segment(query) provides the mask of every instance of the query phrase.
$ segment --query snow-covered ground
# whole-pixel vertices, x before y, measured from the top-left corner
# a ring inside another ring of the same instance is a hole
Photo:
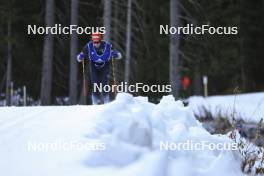
[[[242,119],[246,121],[247,122],[259,122],[261,118],[264,118],[264,93],[250,93],[246,94],[231,95],[223,96],[212,96],[207,98],[199,97],[201,96],[196,96],[189,98],[189,107],[193,110],[195,114],[202,116],[204,112],[203,109],[204,108],[211,112],[215,118],[216,117],[217,117],[220,112],[222,116],[232,119],[233,115],[235,119]]]
[[[209,150],[209,148],[188,151],[179,147],[180,150],[166,150],[160,147],[161,142],[172,144],[185,143],[189,141],[196,143],[203,141],[214,144],[220,143],[233,144],[227,136],[209,134],[195,118],[193,113],[188,107],[184,107],[180,101],[174,101],[171,96],[163,97],[160,103],[156,105],[148,102],[144,97],[133,97],[128,94],[118,94],[117,99],[113,102],[106,105],[90,106],[39,107],[6,107],[0,108],[0,175],[9,176],[111,176],[191,176],[195,175],[200,176],[241,176],[240,166],[241,160],[236,151],[224,150]]]

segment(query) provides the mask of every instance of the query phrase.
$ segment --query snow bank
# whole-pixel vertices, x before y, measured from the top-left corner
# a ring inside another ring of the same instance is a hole
[[[99,116],[101,119],[101,123],[97,124],[91,133],[96,135],[96,137],[105,142],[107,147],[105,151],[95,152],[90,152],[87,156],[85,163],[89,169],[89,174],[94,175],[102,175],[102,173],[107,173],[107,175],[129,175],[134,176],[138,175],[151,176],[167,176],[181,175],[185,176],[198,175],[239,175],[240,171],[240,165],[239,160],[235,158],[232,152],[228,151],[207,150],[201,151],[172,151],[160,150],[160,141],[166,141],[173,143],[185,142],[189,140],[196,142],[204,141],[208,141],[212,143],[232,143],[226,136],[213,136],[208,133],[195,118],[191,110],[183,106],[182,102],[179,101],[175,102],[172,96],[164,97],[158,105],[151,104],[144,98],[139,97],[135,98],[126,94],[119,94],[116,101],[107,105]],[[95,166],[100,166],[95,171],[91,168]],[[101,132],[101,128],[109,130]],[[112,166],[109,168],[106,166]]]
[[[259,122],[262,117],[263,119],[264,113],[264,93],[249,93],[247,94],[230,95],[224,96],[213,96],[206,98],[198,96],[196,96],[189,98],[189,106],[194,112],[196,114],[203,116],[204,114],[203,108],[207,109],[208,110],[212,113],[214,117],[216,117],[220,114],[225,117],[232,119],[232,115],[233,116],[237,119],[242,119],[246,121],[247,122]]]
[[[0,160],[0,175],[14,176],[18,175],[23,176],[33,175],[44,176],[56,176],[60,175],[67,176],[77,175],[106,176],[173,176],[178,175],[185,176],[200,175],[198,176],[224,175],[233,176],[238,175],[242,175],[240,171],[240,159],[234,151],[220,150],[210,150],[206,148],[203,150],[172,150],[161,148],[161,142],[172,144],[186,143],[188,141],[195,143],[206,141],[213,144],[224,143],[231,144],[232,142],[227,136],[212,135],[207,132],[195,118],[193,113],[188,107],[184,107],[181,101],[174,101],[172,96],[163,97],[160,103],[156,105],[148,102],[146,98],[142,97],[133,97],[128,94],[118,94],[116,100],[106,105],[92,106],[45,107],[17,108],[0,108],[0,156],[6,160]],[[28,151],[26,145],[29,140],[40,141],[65,141],[74,140],[80,142],[91,142],[103,144],[103,149],[95,150],[48,151],[40,152],[36,152]]]

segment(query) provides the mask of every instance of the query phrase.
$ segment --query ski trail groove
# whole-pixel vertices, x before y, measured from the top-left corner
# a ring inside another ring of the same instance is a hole
[[[0,126],[0,136],[4,135],[4,133],[8,131],[8,133],[12,132],[12,128],[13,129],[18,126],[20,127],[24,127],[21,125],[24,124],[29,121],[33,119],[34,118],[40,117],[36,115],[38,115],[44,113],[42,112],[46,112],[49,110],[45,110],[39,111],[39,110],[37,111],[35,113],[31,113],[26,116],[24,116],[26,117],[21,119],[19,116],[17,119],[18,120],[14,120],[9,123],[5,123],[4,125]]]

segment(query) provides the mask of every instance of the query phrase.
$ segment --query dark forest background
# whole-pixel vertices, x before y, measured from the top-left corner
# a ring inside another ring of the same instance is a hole
[[[76,70],[74,65],[75,61],[75,56],[90,39],[89,35],[78,35],[77,39],[69,35],[56,35],[52,37],[43,35],[27,35],[27,24],[42,26],[56,23],[65,26],[76,23],[80,26],[97,26],[110,25],[111,29],[106,37],[113,43],[114,47],[122,52],[123,60],[115,62],[115,76],[118,82],[129,79],[129,83],[142,82],[148,84],[168,84],[176,81],[178,87],[175,94],[176,98],[183,97],[179,79],[186,75],[190,76],[191,82],[188,95],[203,95],[202,76],[207,74],[209,81],[209,95],[224,94],[231,94],[237,86],[241,92],[249,92],[264,91],[264,0],[192,0],[188,1],[184,0],[107,0],[103,1],[95,0],[86,1],[82,0],[1,0],[0,5],[0,84],[1,100],[7,99],[10,92],[10,86],[12,81],[14,90],[26,85],[28,94],[35,100],[43,99],[42,104],[56,104],[56,97],[70,97],[69,104],[74,104],[82,102],[82,65],[76,63]],[[239,35],[182,35],[175,38],[159,34],[159,25],[174,24],[182,26],[191,23],[196,25],[209,24],[213,26],[239,26]],[[179,76],[174,80],[171,70],[172,59],[170,47],[174,39],[179,45],[174,49],[177,55],[176,70]],[[162,94],[140,92],[138,95],[149,96],[152,101],[156,101]],[[43,64],[46,64],[46,71],[52,73],[50,79],[43,80],[43,76],[48,73],[43,73]],[[128,22],[129,10],[131,14],[131,22],[129,27]],[[128,56],[128,46],[131,51],[129,55],[130,62],[126,63]],[[48,65],[44,58],[53,58]],[[44,47],[46,47],[48,53],[44,54]],[[88,89],[91,89],[88,82]],[[127,66],[129,63],[129,71]]]

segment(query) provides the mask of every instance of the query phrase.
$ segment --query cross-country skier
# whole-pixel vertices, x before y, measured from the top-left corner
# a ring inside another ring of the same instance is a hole
[[[121,59],[121,53],[118,51],[113,49],[112,45],[109,42],[102,40],[102,34],[100,33],[92,33],[91,37],[91,41],[88,42],[84,47],[77,57],[77,62],[81,62],[85,59],[89,59],[89,63],[91,76],[92,87],[94,88],[94,84],[98,84],[98,87],[101,83],[103,87],[109,83],[109,79],[110,61],[112,58],[117,59]],[[102,103],[101,100],[101,95],[103,95],[103,103],[107,103],[110,101],[108,92],[100,92],[97,90],[92,90],[92,102],[94,105]]]

